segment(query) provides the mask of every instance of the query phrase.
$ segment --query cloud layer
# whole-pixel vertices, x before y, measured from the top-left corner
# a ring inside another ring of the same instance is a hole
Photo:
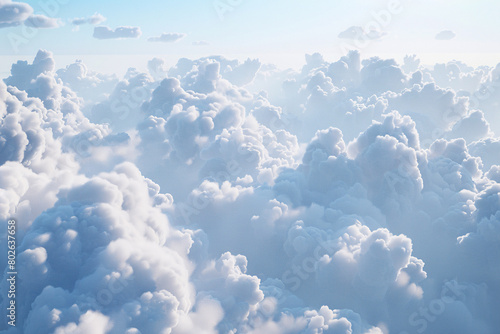
[[[457,61],[423,68],[415,56],[408,56],[402,65],[392,59],[364,58],[355,50],[333,63],[316,54],[308,55],[301,71],[281,70],[252,58],[242,62],[217,56],[192,60],[183,58],[169,69],[161,58],[150,60],[147,74],[132,68],[121,78],[95,73],[80,61],[58,69],[51,52],[40,50],[32,62],[20,61],[12,65],[11,75],[0,83],[0,196],[1,248],[6,249],[7,220],[17,219],[18,257],[18,327],[0,326],[7,333],[435,333],[494,334],[499,327],[500,225],[499,89],[499,68],[471,67]],[[96,27],[100,38],[139,37],[140,29]],[[7,270],[3,270],[2,291],[7,290]],[[2,310],[10,302],[1,295]],[[0,262],[7,269],[6,256]]]

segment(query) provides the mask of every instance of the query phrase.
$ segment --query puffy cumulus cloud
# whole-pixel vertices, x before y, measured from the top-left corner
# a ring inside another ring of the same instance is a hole
[[[490,126],[488,122],[485,118],[483,112],[479,110],[473,112],[456,122],[450,132],[449,136],[453,138],[464,138],[467,142],[471,143],[479,140],[487,138],[492,137],[493,133],[490,129]]]
[[[201,112],[193,105],[186,109],[177,103],[167,117],[159,117],[151,116],[138,126],[141,142],[138,147],[141,152],[153,151],[159,153],[154,156],[144,155],[138,159],[138,164],[142,166],[147,173],[154,173],[163,185],[169,187],[175,193],[185,187],[178,187],[185,182],[194,186],[201,178],[222,182],[229,180],[235,181],[239,178],[248,178],[254,182],[271,184],[281,169],[294,166],[295,161],[294,156],[298,150],[296,138],[283,130],[274,133],[264,126],[256,125],[253,119],[243,122],[243,108],[237,105]],[[170,177],[163,177],[157,174],[163,168],[170,170]],[[181,182],[172,175],[183,175]]]
[[[224,316],[224,312],[219,301],[216,300],[209,297],[202,297],[202,299],[197,302],[196,309],[185,316],[179,318],[179,323],[175,328],[174,333],[187,334],[197,332],[211,334],[219,333],[217,326]]]
[[[215,55],[194,60],[182,58],[170,69],[161,58],[152,59],[145,74],[131,67],[122,78],[95,73],[80,61],[58,70],[50,52],[40,51],[32,62],[17,62],[0,87],[0,223],[5,227],[9,218],[17,219],[19,282],[18,327],[7,333],[389,333],[497,333],[499,254],[498,242],[500,162],[498,152],[498,68],[474,67],[455,61],[424,68],[415,55],[406,57],[402,66],[392,59],[364,58],[355,50],[331,63],[317,53],[305,56],[305,64],[299,71],[285,70],[250,59],[242,62]],[[0,248],[5,248],[6,227],[0,233]],[[0,288],[4,291],[8,283],[4,274]],[[0,264],[7,267],[7,258],[1,257]]]
[[[218,67],[219,74],[225,79],[236,85],[241,86],[246,85],[252,82],[257,74],[261,66],[259,59],[247,59],[245,62],[241,63],[237,60],[230,60],[220,56],[213,56],[193,61],[185,58],[181,58],[176,65],[169,70],[169,76],[176,77],[179,79],[186,76],[187,73],[193,71],[193,68],[198,68],[198,73],[203,63],[209,61],[216,62],[220,65]]]
[[[370,125],[373,119],[378,119],[388,106],[386,100],[371,94],[361,94],[366,91],[361,80],[361,61],[358,52],[353,52],[332,64],[327,64],[319,54],[309,55],[306,58],[307,63],[300,74],[284,80],[282,90],[283,94],[282,99],[275,100],[275,94],[267,96],[272,103],[282,107],[284,111],[282,119],[274,125],[289,129],[302,141],[308,141],[318,129],[328,126],[342,127],[346,139],[351,140]]]
[[[485,82],[490,75],[490,69],[483,67],[476,68],[469,66],[459,61],[452,61],[445,64],[436,64],[431,71],[424,69],[424,72],[439,86],[443,88],[450,88],[466,96],[470,96],[470,93],[464,93],[467,92],[474,92],[480,89],[483,82]],[[476,99],[473,95],[470,102],[472,107],[475,108],[479,107]]]
[[[385,210],[390,211],[395,210],[404,212],[411,207],[411,202],[418,198],[423,187],[423,182],[418,165],[422,158],[418,148],[418,135],[415,130],[415,126],[410,118],[398,118],[397,115],[388,115],[382,124],[375,124],[351,143],[348,149],[350,155],[354,155],[356,161],[363,171],[363,182],[367,187],[369,196]],[[369,145],[363,143],[368,139]]]
[[[300,314],[292,314],[289,312],[283,312],[277,320],[258,318],[254,325],[249,328],[245,328],[245,332],[254,334],[265,333],[322,333],[367,333],[376,334],[383,333],[382,329],[378,327],[372,327],[363,322],[358,314],[348,310],[330,310],[327,306],[323,306],[317,310],[307,310]]]
[[[434,142],[429,149],[428,156],[431,159],[445,159],[453,164],[459,164],[468,172],[455,174],[454,167],[448,170],[459,177],[457,178],[448,180],[449,184],[456,187],[456,189],[461,189],[470,187],[471,191],[475,186],[472,179],[480,176],[482,163],[481,159],[470,155],[464,139],[457,139],[450,141],[448,141],[441,139]],[[447,169],[451,166],[442,166]]]
[[[381,93],[388,91],[395,92],[400,92],[405,86],[406,77],[402,71],[394,60],[383,60],[375,57],[363,62],[363,67],[360,72],[362,82],[364,87],[368,92]]]
[[[61,80],[55,74],[55,62],[52,53],[40,49],[31,65],[26,61],[16,63],[12,65],[11,74],[8,78],[4,79],[5,84],[13,87],[12,92],[16,91],[22,94],[15,94],[19,100],[24,102],[26,101],[33,102],[32,98],[38,98],[43,104],[47,111],[61,112],[63,114],[74,114],[78,118],[84,122],[89,120],[84,120],[79,110],[79,107],[82,101],[72,90],[64,86]]]
[[[405,306],[412,301],[419,301],[423,295],[423,289],[419,286],[420,282],[426,278],[426,274],[423,270],[423,262],[411,256],[412,250],[411,240],[403,235],[395,236],[385,229],[378,229],[372,232],[366,227],[358,223],[347,228],[342,236],[336,242],[329,245],[328,253],[319,257],[315,266],[318,284],[332,284],[340,287],[326,292],[322,297],[323,302],[335,301],[336,306],[355,308],[368,319],[375,317],[379,320],[387,323],[396,324],[401,315],[389,309],[394,305],[385,305],[385,299],[391,299],[392,303],[397,303]],[[358,301],[350,299],[352,295],[363,295],[363,304],[355,305]],[[298,239],[291,241],[297,243]],[[396,315],[396,319],[390,318]]]
[[[77,65],[69,66],[74,70],[71,74],[63,69],[58,71],[69,84],[65,85],[55,72],[55,62],[52,53],[44,50],[39,50],[31,65],[26,61],[20,61],[12,65],[11,74],[8,78],[4,79],[5,83],[27,93],[28,97],[34,97],[39,98],[47,109],[56,110],[60,110],[65,113],[73,111],[83,104],[82,98],[78,96],[70,89],[73,87],[78,90],[84,90],[76,84],[70,86],[69,82],[79,80],[75,78],[71,78],[71,75],[76,76],[85,77],[86,70],[84,65],[81,66]],[[99,75],[94,81],[101,81],[108,80],[106,76]],[[91,79],[86,82],[90,83]],[[91,87],[86,88],[91,89]]]
[[[490,334],[499,323],[491,312],[490,305],[494,305],[499,297],[498,291],[492,287],[500,278],[499,263],[499,224],[500,213],[498,205],[499,191],[498,183],[494,183],[478,194],[475,203],[477,208],[474,227],[467,233],[457,238],[457,248],[461,257],[459,261],[461,266],[457,276],[463,281],[460,285],[461,291],[460,300],[467,308],[468,312],[453,310],[459,314],[464,314],[473,320],[465,324],[466,328],[471,328],[470,322],[481,332]],[[470,306],[470,303],[478,303],[477,306]],[[467,282],[481,282],[480,284]]]
[[[244,63],[228,68],[228,71],[224,71],[223,77],[232,83],[240,86],[245,85],[251,82],[255,76],[259,69],[261,65],[260,61],[257,59],[252,59],[254,60],[248,58]]]
[[[63,84],[82,97],[85,106],[89,106],[106,99],[113,90],[118,82],[117,76],[103,74],[90,70],[85,63],[80,60],[76,60],[75,62],[63,68],[56,71],[57,77],[62,80]]]
[[[141,111],[141,106],[150,98],[152,90],[156,85],[150,75],[146,73],[141,73],[133,69],[129,69],[124,78],[117,82],[108,78],[98,79],[103,84],[110,88],[110,94],[104,100],[89,106],[89,119],[95,122],[108,125],[117,132],[129,130],[135,128],[139,122],[143,120],[145,116]]]
[[[409,114],[416,123],[424,146],[429,146],[434,140],[445,136],[458,121],[470,114],[475,109],[483,110],[485,120],[490,124],[491,131],[495,131],[497,123],[495,109],[497,102],[496,81],[492,79],[493,69],[485,67],[474,68],[456,61],[445,64],[438,64],[431,70],[419,67],[419,60],[415,57],[407,57],[405,65],[401,67],[393,60],[385,60],[374,58],[361,61],[359,53],[354,51],[334,63],[325,62],[320,55],[306,57],[307,63],[300,73],[280,73],[281,77],[275,73],[266,78],[261,74],[263,80],[268,82],[274,78],[281,78],[270,87],[270,83],[259,82],[259,86],[266,88],[270,102],[283,108],[288,119],[286,126],[302,141],[308,141],[319,127],[325,127],[322,122],[342,129],[346,139],[351,140],[368,127],[373,119],[380,121],[382,114],[394,109],[403,114]],[[282,85],[282,90],[273,90],[278,85]],[[251,85],[251,90],[260,89],[255,85]],[[435,109],[427,115],[425,111]]]
[[[149,117],[139,124],[138,128],[141,139],[139,150],[145,152],[152,150],[158,152],[157,156],[144,155],[137,161],[149,176],[156,178],[161,185],[179,189],[184,188],[183,194],[187,196],[186,187],[179,187],[178,178],[161,177],[158,173],[161,169],[166,168],[176,175],[183,173],[182,181],[195,186],[201,177],[220,180],[229,179],[234,180],[248,176],[259,182],[266,182],[270,184],[281,168],[294,165],[294,156],[298,150],[296,139],[285,130],[275,132],[257,122],[255,118],[246,116],[246,110],[266,104],[265,100],[253,101],[249,92],[234,85],[220,76],[220,63],[208,58],[192,68],[181,81],[171,77],[164,79],[152,93],[150,101],[145,102],[141,108]]]
[[[199,292],[212,298],[216,298],[220,303],[221,307],[225,310],[223,320],[218,324],[219,332],[227,332],[239,326],[245,319],[253,308],[264,298],[264,294],[260,289],[260,280],[255,276],[247,275],[247,260],[245,256],[239,255],[235,256],[226,251],[217,261],[212,261],[203,271],[199,273],[200,277],[195,279],[195,283]]]
[[[167,69],[165,64],[165,60],[160,58],[154,58],[148,61],[148,71],[155,81],[160,81],[166,78],[167,74]]]
[[[218,61],[211,59],[207,59],[199,64],[196,68],[194,68],[184,77],[182,82],[185,87],[190,90],[201,93],[206,94],[216,91],[219,80],[221,78],[220,73],[220,69],[221,65]]]
[[[420,69],[420,59],[414,54],[412,55],[406,55],[404,58],[404,62],[402,66],[401,67],[406,74],[411,74],[416,72],[416,71]]]
[[[435,140],[444,136],[445,132],[450,131],[453,125],[467,115],[467,97],[458,97],[454,91],[440,88],[434,84],[430,83],[423,85],[415,85],[410,89],[406,89],[400,94],[389,97],[389,108],[398,110],[400,113],[411,116],[415,121],[417,129],[424,146],[427,146]]]
[[[420,154],[419,149],[418,134],[415,129],[415,125],[409,117],[401,117],[397,112],[386,116],[383,123],[375,123],[357,138],[348,145],[345,144],[340,130],[332,128],[325,131],[319,131],[308,146],[302,160],[302,165],[294,172],[285,170],[277,179],[274,187],[280,196],[284,196],[290,200],[296,205],[315,203],[330,206],[337,201],[343,201],[342,197],[347,196],[352,191],[355,196],[361,195],[365,202],[367,197],[382,209],[391,211],[403,205],[410,206],[412,200],[417,199],[423,186],[418,164]]]
[[[7,87],[0,82],[0,107],[2,111],[0,123],[0,157],[1,181],[2,185],[0,191],[2,199],[1,219],[6,219],[11,216],[16,216],[23,220],[19,226],[20,230],[28,226],[41,212],[54,204],[58,190],[65,182],[69,185],[78,180],[78,176],[74,176],[79,167],[75,160],[74,155],[65,151],[57,133],[61,121],[60,114],[48,112],[39,100],[28,97],[13,87]]]
[[[175,203],[175,214],[172,221],[178,226],[190,226],[203,229],[210,241],[206,246],[206,250],[211,257],[216,257],[222,252],[229,251],[234,254],[244,254],[249,262],[249,271],[266,273],[272,277],[280,277],[285,270],[286,256],[282,247],[287,229],[299,212],[272,197],[272,191],[254,188],[244,184],[233,186],[227,181],[220,185],[214,182],[205,181],[190,194],[188,201]],[[258,260],[264,250],[273,254],[269,261],[263,262]],[[231,208],[231,211],[225,212],[223,208]],[[208,220],[213,223],[207,224]]]
[[[94,28],[93,37],[97,39],[114,39],[135,38],[139,38],[142,34],[141,29],[138,27],[122,26],[112,29],[106,26],[98,26]]]
[[[327,197],[323,197],[315,192],[322,193],[329,190],[329,183],[337,183],[340,187],[340,183],[352,185],[356,178],[356,170],[353,168],[349,171],[341,169],[351,169],[347,166],[351,163],[346,157],[345,144],[342,138],[342,134],[339,129],[329,128],[328,130],[318,131],[316,135],[308,146],[303,159],[303,164],[297,168],[296,173],[290,170],[282,172],[275,183],[275,190],[287,198],[296,205],[303,203],[308,205],[312,200],[328,201]],[[331,174],[330,179],[317,182],[321,179],[321,175]],[[332,168],[340,168],[336,173],[332,173],[328,170]],[[335,175],[343,175],[343,178],[336,178]]]
[[[74,321],[65,326],[59,327],[56,329],[55,333],[59,334],[76,333],[80,334],[92,332],[93,333],[104,333],[108,332],[111,327],[109,323],[109,319],[98,312],[88,311],[79,318],[78,326]]]
[[[498,65],[494,68],[485,68],[485,74],[480,83],[475,89],[475,91],[469,90],[467,96],[468,96],[471,107],[480,109],[484,112],[485,116],[490,123],[490,126],[497,136],[500,131],[500,124],[499,126],[500,117],[497,111],[500,104],[500,65]]]
[[[27,26],[35,28],[56,28],[60,26],[58,19],[45,16],[46,15],[32,15],[29,17],[23,22]]]
[[[26,61],[19,61],[15,64],[13,64],[11,70],[11,75],[3,81],[8,85],[15,86],[21,90],[27,90],[31,81],[35,79],[40,75],[48,72],[52,72],[55,68],[55,62],[51,52],[43,50],[40,50],[37,54],[32,64],[30,64]]]
[[[500,183],[500,166],[498,165],[493,165],[488,171],[486,174],[487,178],[498,183]]]
[[[480,157],[484,167],[485,172],[490,168],[495,165],[500,165],[500,159],[496,153],[500,147],[500,140],[497,138],[488,138],[474,142],[469,145],[469,149],[471,153],[475,156]]]
[[[415,122],[409,116],[402,116],[396,112],[384,115],[384,119],[382,123],[375,122],[363,133],[359,135],[356,139],[349,144],[349,154],[354,157],[356,156],[379,137],[381,136],[388,135],[397,139],[397,141],[402,143],[411,148],[419,149],[419,135],[417,131]]]
[[[330,64],[324,61],[319,54],[306,57],[307,63],[299,75],[293,75],[283,82],[282,100],[275,100],[275,96],[269,95],[270,102],[283,107],[290,116],[288,121],[287,128],[291,128],[301,141],[308,141],[320,127],[335,126],[342,128],[346,139],[351,140],[370,125],[372,120],[379,120],[388,107],[388,101],[387,96],[390,92],[396,95],[409,85],[411,80],[405,75],[394,60],[385,60],[374,58],[362,61],[358,52],[353,51],[338,61]]]
[[[181,312],[187,313],[192,303],[192,289],[188,280],[190,269],[187,257],[191,243],[189,235],[172,229],[161,209],[168,204],[168,196],[160,194],[156,185],[141,176],[135,165],[125,164],[116,167],[113,172],[101,175],[60,193],[59,200],[54,207],[41,215],[27,232],[22,246],[19,250],[19,266],[27,269],[22,278],[26,286],[22,297],[17,298],[18,305],[26,310],[19,314],[24,329],[30,333],[34,328],[41,333],[59,331],[63,333],[69,329],[90,326],[85,320],[92,314],[101,321],[92,325],[103,331],[112,324],[114,332],[125,332],[133,327],[143,332],[162,332],[176,325]],[[152,314],[157,320],[151,321]]]
[[[455,38],[456,37],[456,33],[450,30],[444,30],[435,35],[435,39],[438,40],[451,40]]]
[[[212,144],[204,149],[201,153],[202,158],[208,160],[202,172],[216,175],[220,171],[218,168],[210,170],[211,165],[216,166],[218,162],[225,161],[227,168],[223,172],[234,174],[232,178],[249,176],[261,183],[273,184],[273,180],[284,167],[293,167],[295,163],[294,155],[298,149],[296,138],[283,130],[279,130],[274,134],[268,129],[264,127],[253,129],[249,127],[243,127],[229,132],[223,130],[221,134],[217,136]]]
[[[0,28],[8,27],[13,26],[19,25],[29,18],[33,12],[33,8],[29,5],[25,3],[19,2],[15,2],[8,0],[4,0],[0,2]]]
[[[71,21],[72,24],[77,26],[87,24],[94,25],[102,23],[107,19],[102,15],[98,13],[95,13],[95,14],[89,17],[80,18],[76,18]]]
[[[58,79],[53,70],[55,66],[51,53],[40,51],[32,64],[24,62],[13,65],[11,76],[4,81],[10,86],[0,85],[0,103],[3,107],[1,126],[2,155],[0,162],[5,170],[5,196],[10,193],[12,197],[5,203],[12,203],[1,215],[14,214],[24,217],[26,225],[42,211],[52,204],[59,187],[65,182],[70,185],[79,178],[74,171],[83,170],[89,172],[106,163],[116,163],[115,156],[110,149],[116,149],[128,141],[129,137],[125,134],[112,135],[106,127],[93,124],[86,118],[80,110],[81,99]],[[37,185],[26,188],[17,187],[8,180],[16,175],[13,163],[17,163],[21,169],[17,171],[18,178]],[[44,191],[45,195],[41,201],[34,200]]]
[[[477,224],[472,231],[457,238],[461,252],[464,257],[462,261],[471,265],[468,270],[464,270],[460,273],[464,280],[469,280],[476,281],[481,278],[485,282],[491,283],[500,279],[499,262],[498,255],[500,251],[498,243],[499,237],[499,225],[500,211],[497,204],[498,202],[500,189],[497,183],[491,185],[479,194],[475,203],[477,209],[476,216]],[[472,258],[480,256],[482,263],[471,261]],[[493,297],[498,297],[498,292],[492,291]],[[470,270],[472,266],[475,270]]]
[[[162,33],[160,36],[156,37],[152,37],[148,38],[149,43],[150,42],[155,42],[172,43],[176,42],[186,37],[186,34],[182,33]]]

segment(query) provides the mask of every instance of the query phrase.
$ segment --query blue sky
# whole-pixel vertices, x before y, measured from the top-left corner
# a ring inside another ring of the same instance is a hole
[[[196,57],[214,54],[234,56],[243,55],[266,58],[295,57],[302,60],[305,53],[321,52],[328,58],[336,58],[342,55],[345,42],[337,37],[340,32],[352,26],[371,27],[377,14],[388,10],[393,0],[362,0],[338,1],[317,0],[307,1],[222,0],[162,1],[157,0],[143,1],[96,1],[41,0],[43,1],[24,1],[33,7],[35,13],[59,18],[63,25],[54,29],[41,29],[15,49],[9,41],[8,35],[24,36],[26,27],[20,26],[0,29],[0,55],[34,55],[38,49],[47,49],[60,56],[67,55],[180,55],[188,57]],[[466,59],[479,55],[500,54],[500,44],[490,42],[500,39],[500,30],[495,13],[500,12],[500,3],[490,1],[396,0],[400,9],[381,29],[386,35],[380,40],[372,41],[361,50],[364,56],[379,55],[402,56],[413,53],[418,54],[425,59],[425,54],[443,55],[458,59],[462,55],[470,55]],[[139,39],[98,40],[92,37],[94,26],[86,24],[76,31],[70,21],[74,18],[90,16],[95,13],[102,14],[107,20],[101,24],[113,29],[120,26],[140,27],[142,35]],[[187,37],[176,43],[153,43],[146,41],[150,37],[172,32],[185,33]],[[456,38],[448,41],[436,41],[434,36],[442,30],[450,30],[456,33]],[[46,3],[59,3],[57,10],[44,10]],[[217,4],[227,6],[222,18],[215,8]],[[210,45],[198,46],[191,45],[196,41],[206,41]]]

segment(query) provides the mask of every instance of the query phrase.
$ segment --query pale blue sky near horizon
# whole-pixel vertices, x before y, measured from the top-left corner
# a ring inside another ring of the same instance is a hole
[[[193,0],[189,1],[173,0],[168,1],[152,0],[138,2],[130,0],[112,1],[37,0],[33,1],[24,1],[33,7],[35,13],[59,18],[63,26],[53,29],[40,29],[31,36],[26,35],[24,26],[0,28],[0,53],[3,57],[1,71],[5,71],[5,56],[33,57],[39,49],[46,49],[58,56],[87,58],[95,56],[130,55],[138,56],[183,57],[193,58],[215,54],[239,57],[259,57],[266,61],[284,62],[284,66],[292,66],[302,60],[305,53],[319,52],[333,59],[340,57],[351,42],[339,39],[338,34],[351,26],[372,27],[377,15],[390,9],[391,3],[399,3],[399,10],[391,15],[386,24],[378,24],[385,34],[382,39],[370,42],[360,48],[363,56],[390,55],[400,58],[406,54],[429,55],[440,55],[435,59],[458,59],[480,64],[483,57],[493,66],[495,57],[500,54],[500,44],[490,42],[500,39],[500,26],[497,21],[497,15],[500,11],[500,2],[483,1],[415,0],[337,0],[286,1],[242,0]],[[108,19],[101,24],[114,29],[120,26],[141,27],[142,37],[135,39],[99,40],[93,37],[93,25],[82,25],[77,31],[71,23],[71,19],[92,16],[96,12]],[[185,38],[175,43],[148,43],[147,38],[175,32],[187,34]],[[436,40],[434,35],[444,30],[451,30],[457,34],[453,40]],[[14,34],[25,39],[16,49],[9,40]],[[221,17],[215,8],[217,4],[224,4],[228,9]],[[45,3],[68,2],[46,11]],[[192,45],[197,41],[206,41],[210,45],[198,46]]]

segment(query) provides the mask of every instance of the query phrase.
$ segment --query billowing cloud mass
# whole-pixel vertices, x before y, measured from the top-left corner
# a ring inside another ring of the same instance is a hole
[[[98,13],[96,13],[90,17],[76,18],[71,21],[72,24],[77,26],[87,24],[94,25],[102,23],[107,19],[102,15]]]
[[[435,39],[440,40],[450,40],[456,37],[456,36],[455,32],[448,30],[444,30],[435,35]]]
[[[176,42],[182,39],[187,35],[183,33],[163,33],[158,37],[152,37],[148,38],[149,43],[150,42],[156,42],[171,43]]]
[[[114,30],[106,26],[98,26],[94,28],[93,37],[99,39],[113,39],[134,38],[139,38],[142,34],[140,27],[134,27],[122,26],[118,27]]]
[[[161,57],[150,60],[145,73],[131,67],[123,77],[95,73],[80,60],[60,69],[50,51],[40,50],[32,61],[17,61],[0,86],[0,248],[7,249],[7,226],[10,219],[17,221],[17,307],[16,328],[0,321],[0,329],[6,333],[164,333],[181,334],[204,333],[324,333],[363,334],[412,333],[497,334],[500,323],[497,313],[500,308],[500,115],[500,67],[471,67],[457,61],[423,67],[416,56],[406,56],[402,65],[393,59],[368,58],[354,51],[331,63],[318,53],[307,55],[301,70],[282,70],[253,58],[241,61],[215,56],[193,59],[182,58],[170,68]],[[97,38],[139,37],[140,29],[96,27]],[[0,258],[4,270],[0,291],[9,290],[7,256]],[[10,305],[3,292],[0,301],[3,311]]]

